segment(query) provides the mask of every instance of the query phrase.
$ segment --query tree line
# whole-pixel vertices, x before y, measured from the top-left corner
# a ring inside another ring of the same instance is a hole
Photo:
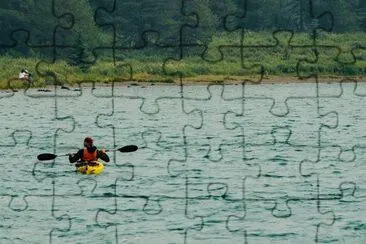
[[[59,58],[74,56],[75,60],[82,58],[86,50],[91,50],[96,47],[107,47],[117,46],[123,48],[141,48],[145,45],[148,38],[155,39],[158,44],[162,46],[176,45],[180,42],[192,44],[211,42],[212,37],[239,27],[252,31],[271,31],[279,29],[288,29],[297,32],[310,32],[315,29],[319,28],[338,33],[366,31],[366,1],[362,0],[215,0],[139,0],[42,0],[11,0],[0,2],[0,54],[14,56],[32,56],[37,55],[52,56],[52,45],[57,45],[64,48]],[[80,57],[75,57],[76,52]]]

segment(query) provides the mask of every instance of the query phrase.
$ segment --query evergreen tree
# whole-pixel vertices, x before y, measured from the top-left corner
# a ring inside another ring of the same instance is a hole
[[[83,41],[81,36],[80,34],[77,40],[77,48],[71,53],[67,59],[68,64],[79,67],[83,72],[87,72],[90,67],[93,63],[93,57],[91,53],[90,48],[85,41]]]

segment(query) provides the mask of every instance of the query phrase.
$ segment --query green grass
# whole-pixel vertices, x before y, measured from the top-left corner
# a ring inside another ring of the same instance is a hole
[[[98,61],[89,67],[88,72],[83,72],[79,67],[69,65],[63,60],[58,60],[54,63],[41,62],[41,58],[18,58],[7,56],[0,56],[0,89],[8,88],[10,82],[12,87],[20,87],[24,85],[17,80],[18,72],[25,67],[33,74],[36,86],[40,87],[51,84],[73,84],[87,81],[108,82],[117,81],[121,82],[128,81],[135,81],[172,83],[177,80],[180,74],[193,81],[203,81],[222,82],[226,80],[239,80],[245,77],[257,77],[261,67],[266,75],[281,76],[297,76],[297,66],[301,75],[308,75],[315,72],[325,76],[364,76],[366,72],[366,50],[352,48],[362,45],[366,48],[366,33],[346,33],[340,34],[330,33],[320,33],[317,40],[318,60],[315,55],[312,47],[313,41],[309,33],[295,33],[291,40],[290,32],[281,32],[274,34],[267,32],[246,32],[244,38],[243,63],[240,54],[240,49],[236,47],[224,47],[232,45],[240,46],[240,37],[238,33],[222,34],[214,37],[209,45],[206,53],[202,54],[202,48],[192,48],[182,60],[167,62],[168,57],[176,55],[178,49],[167,52],[158,49],[134,50],[118,55],[118,61],[114,64],[105,56],[100,56]]]

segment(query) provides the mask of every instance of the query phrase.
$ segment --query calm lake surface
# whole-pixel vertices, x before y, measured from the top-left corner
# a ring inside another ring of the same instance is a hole
[[[1,176],[0,201],[0,243],[318,243],[366,243],[366,85],[352,83],[309,84],[184,86],[110,87],[71,89],[52,89],[48,92],[32,89],[15,93],[0,91]],[[85,136],[92,136],[98,148],[113,149],[132,144],[140,148],[133,153],[108,152],[111,160],[100,175],[83,175],[75,172],[74,166],[68,162],[66,154],[79,150]],[[55,160],[37,162],[37,155],[45,152],[59,155]]]

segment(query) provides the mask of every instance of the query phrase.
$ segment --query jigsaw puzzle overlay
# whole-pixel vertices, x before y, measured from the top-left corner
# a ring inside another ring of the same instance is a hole
[[[5,66],[0,78],[0,144],[2,173],[0,177],[0,243],[262,243],[366,243],[366,87],[365,83],[366,59],[366,5],[365,1],[275,0],[221,0],[207,1],[185,0],[145,0],[141,1],[95,0],[91,1],[65,0],[12,1],[0,2],[0,65]],[[94,174],[98,166],[87,165],[90,174],[81,174],[68,159],[69,153],[76,153],[83,145],[84,137],[93,137],[97,149],[105,149],[110,159],[99,174]],[[20,79],[17,74],[25,68],[33,80]],[[136,145],[138,150],[126,149],[128,145]]]

